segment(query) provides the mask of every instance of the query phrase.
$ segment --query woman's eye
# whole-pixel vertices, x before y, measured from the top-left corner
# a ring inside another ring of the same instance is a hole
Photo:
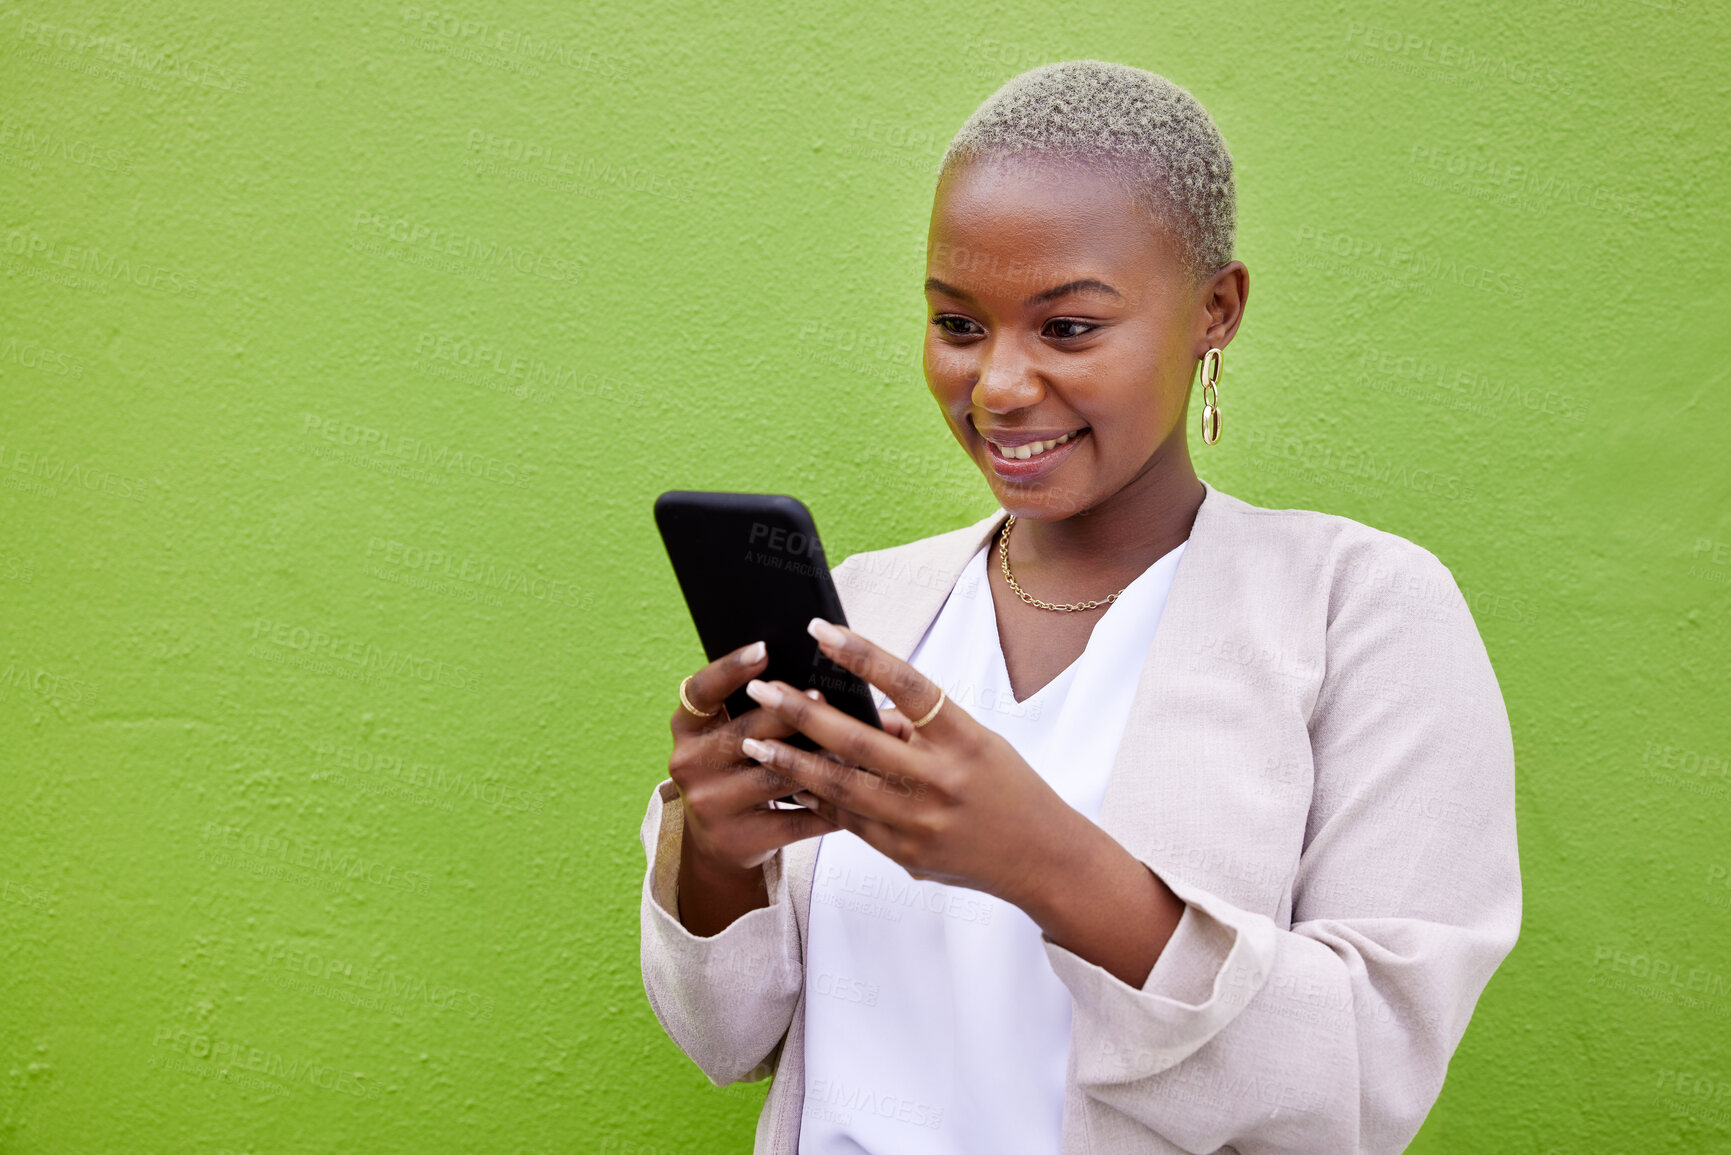
[[[973,322],[967,318],[955,315],[940,315],[932,319],[932,324],[938,327],[945,333],[958,336],[971,335],[971,328]]]
[[[1078,320],[1062,319],[1055,319],[1047,323],[1047,329],[1056,338],[1060,340],[1072,339],[1083,335],[1093,330],[1096,326]]]

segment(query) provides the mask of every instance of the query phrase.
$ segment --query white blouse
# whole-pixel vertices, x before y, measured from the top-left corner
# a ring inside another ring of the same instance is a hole
[[[1072,994],[1051,968],[1036,924],[1020,909],[976,891],[920,881],[850,832],[822,837],[814,876],[805,977],[805,1099],[799,1146],[802,1155],[858,1155],[862,1152],[925,1155],[1059,1151]],[[1098,820],[1106,784],[1184,546],[1183,542],[1138,576],[1097,621],[1083,653],[1054,679],[1021,703],[1012,694],[997,629],[988,563],[995,562],[992,539],[969,563],[909,662],[943,687],[951,703],[1007,739],[1070,806]]]

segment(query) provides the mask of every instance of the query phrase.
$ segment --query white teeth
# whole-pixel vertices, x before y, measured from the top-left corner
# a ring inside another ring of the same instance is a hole
[[[1011,459],[1024,460],[1044,453],[1073,439],[1077,433],[1067,433],[1055,439],[1012,447],[999,446],[1000,451],[1004,457]]]

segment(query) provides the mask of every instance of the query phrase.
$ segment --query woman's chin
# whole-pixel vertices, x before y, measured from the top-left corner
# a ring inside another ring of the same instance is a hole
[[[1082,511],[1088,506],[1081,500],[1082,491],[1066,485],[1059,480],[1011,481],[1000,477],[988,469],[985,477],[1000,507],[1022,520],[1062,520]]]

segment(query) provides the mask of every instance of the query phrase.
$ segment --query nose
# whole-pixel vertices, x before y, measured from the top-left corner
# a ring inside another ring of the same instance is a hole
[[[1044,397],[1045,387],[1034,359],[1015,348],[1015,341],[999,339],[990,343],[980,363],[971,396],[972,405],[992,413],[1005,413],[1037,404]]]

